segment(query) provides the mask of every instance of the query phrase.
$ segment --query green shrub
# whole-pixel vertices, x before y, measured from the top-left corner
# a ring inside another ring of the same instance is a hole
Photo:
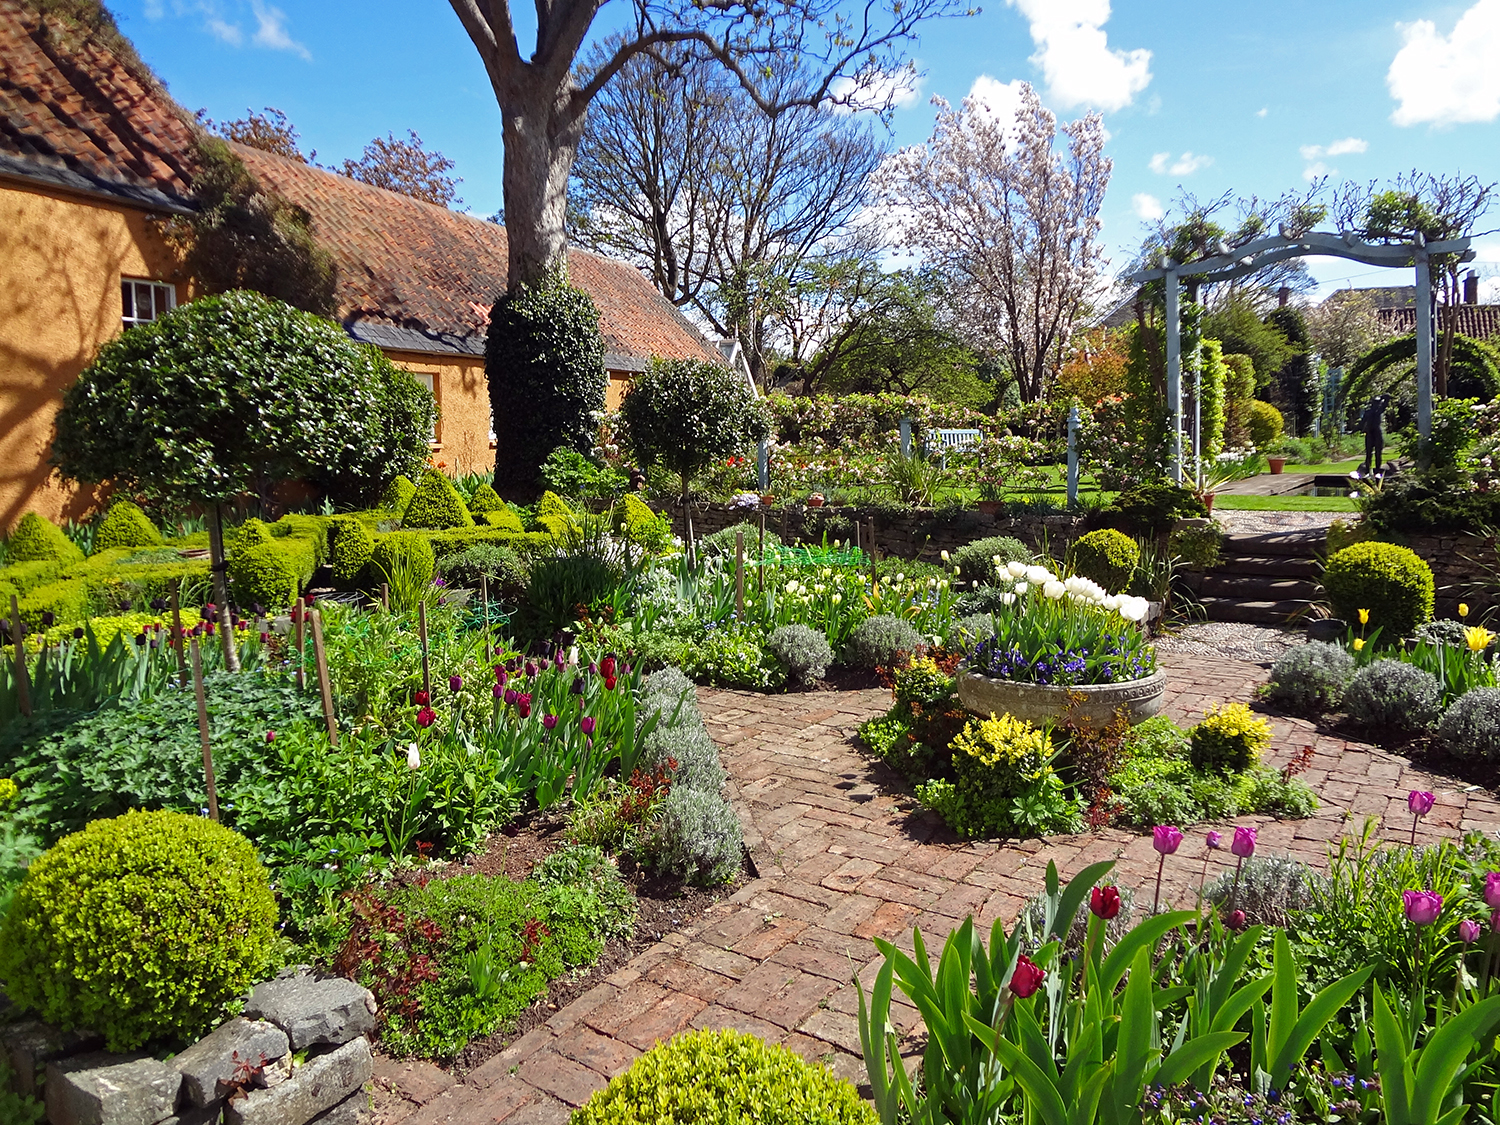
[[[608,499],[619,495],[628,482],[624,474],[608,464],[601,466],[572,446],[564,445],[556,448],[548,456],[541,469],[540,480],[545,488],[564,495],[586,499]]]
[[[416,492],[416,486],[405,475],[397,474],[387,485],[381,497],[379,504],[380,509],[393,512],[399,517],[404,514],[409,503]]]
[[[1121,492],[1112,504],[1101,511],[1098,517],[1107,526],[1113,527],[1135,536],[1157,536],[1169,533],[1179,519],[1205,517],[1208,513],[1203,501],[1186,488],[1164,480],[1140,484]]]
[[[38,632],[44,628],[44,614],[50,613],[56,622],[80,622],[89,617],[93,607],[90,588],[86,580],[74,578],[49,583],[35,588],[19,600],[21,617],[29,632]]]
[[[1437,740],[1453,757],[1490,762],[1500,761],[1500,688],[1476,688],[1467,692],[1452,703],[1444,714],[1437,728]]]
[[[223,1016],[223,1004],[242,995],[266,965],[274,935],[276,909],[266,872],[249,840],[204,818],[168,812],[149,812],[93,822],[81,832],[65,838],[32,864],[0,929],[0,972],[11,1000],[66,1030],[82,1027],[101,1031],[111,1051],[127,1051],[159,1038],[183,1043],[203,1033]]]
[[[469,510],[476,520],[482,520],[489,512],[504,511],[509,510],[504,501],[489,483],[481,483],[467,503]]]
[[[226,535],[225,549],[231,556],[239,551],[271,542],[273,538],[266,524],[258,518],[250,517],[236,529]]]
[[[330,520],[329,535],[330,540],[329,555],[334,580],[341,585],[351,585],[357,581],[367,566],[374,551],[375,539],[368,527],[360,520],[352,516],[343,516]]]
[[[1330,558],[1324,571],[1322,582],[1336,616],[1348,622],[1358,621],[1360,610],[1369,610],[1369,629],[1379,628],[1386,644],[1407,637],[1432,618],[1435,596],[1434,576],[1428,564],[1408,548],[1386,543],[1362,542],[1345,548]]]
[[[268,610],[277,610],[288,607],[300,594],[320,565],[315,544],[307,538],[289,536],[238,551],[230,558],[228,575],[232,597],[238,605],[246,607],[258,605]]]
[[[558,542],[566,542],[573,538],[581,529],[576,515],[566,502],[555,492],[549,490],[544,492],[533,508],[538,526]]]
[[[844,651],[843,662],[854,667],[869,670],[892,667],[899,653],[911,654],[925,642],[922,636],[906,619],[893,615],[885,614],[871,617],[860,623],[851,634]]]
[[[717,686],[762,691],[778,690],[784,685],[786,673],[784,667],[765,650],[762,637],[759,633],[721,627],[710,631],[681,655],[686,669],[698,680]]]
[[[803,686],[810,686],[823,677],[833,660],[833,653],[825,635],[821,631],[802,624],[789,624],[777,628],[770,635],[766,643],[766,650],[786,667],[793,680]]]
[[[618,868],[599,847],[567,846],[545,858],[536,868],[534,876],[539,885],[549,891],[551,912],[582,924],[596,937],[603,940],[626,939],[634,934],[637,912],[637,899],[620,875]]]
[[[487,579],[490,597],[515,603],[524,596],[529,578],[528,567],[514,550],[503,545],[482,543],[443,556],[438,566],[449,584],[477,590],[481,584],[481,577]]]
[[[27,512],[20,520],[6,543],[6,557],[9,562],[53,561],[66,564],[82,561],[84,554],[61,529],[35,512]]]
[[[1256,717],[1244,703],[1231,703],[1210,706],[1203,720],[1192,729],[1190,736],[1190,759],[1195,769],[1202,771],[1242,773],[1258,763],[1261,752],[1269,746],[1271,739],[1270,725],[1266,720]]]
[[[1029,563],[1033,561],[1033,552],[1021,541],[1009,536],[993,536],[974,541],[956,550],[952,555],[952,562],[958,572],[957,579],[966,585],[983,584],[993,584],[995,576],[994,557],[998,556],[1002,565],[1014,561]]]
[[[567,446],[584,455],[590,451],[595,430],[594,413],[605,409],[608,378],[603,362],[605,350],[595,304],[583,290],[556,283],[527,286],[498,298],[491,311],[486,348],[486,368],[496,435],[496,482],[529,491],[535,488],[541,466],[555,447]]]
[[[1343,706],[1351,721],[1378,731],[1413,735],[1425,733],[1437,722],[1441,711],[1441,685],[1435,675],[1403,661],[1382,658],[1357,671],[1344,693]]]
[[[8,610],[10,594],[23,595],[40,586],[56,580],[64,569],[63,564],[50,560],[40,560],[33,562],[17,563],[0,568],[0,608]]]
[[[1133,540],[1115,529],[1099,529],[1085,534],[1073,543],[1069,553],[1070,564],[1076,573],[1097,583],[1110,593],[1115,594],[1125,591],[1140,561],[1140,546]]]
[[[1223,549],[1223,534],[1217,526],[1185,527],[1172,531],[1169,542],[1169,550],[1186,568],[1199,571],[1210,569],[1218,565]]]
[[[452,480],[443,473],[430,469],[425,471],[402,517],[402,526],[406,529],[443,529],[474,526],[474,520]]]
[[[736,1125],[752,1121],[760,1125],[877,1125],[875,1113],[861,1101],[854,1087],[782,1046],[769,1046],[757,1037],[733,1030],[685,1032],[645,1053],[574,1113],[570,1125],[665,1125],[671,1121],[700,1125]]]
[[[129,500],[118,500],[113,503],[95,532],[92,548],[94,554],[116,547],[148,547],[160,544],[163,536],[143,510]]]
[[[1080,821],[1077,799],[1071,798],[1051,765],[1054,752],[1048,732],[1007,714],[969,721],[952,743],[954,779],[938,778],[916,786],[918,799],[939,813],[957,835],[965,838],[1036,834],[1075,830]],[[898,678],[897,701],[903,698]]]
[[[1268,702],[1296,715],[1312,717],[1338,708],[1348,685],[1355,673],[1355,660],[1343,646],[1320,642],[1312,642],[1289,649],[1273,667],[1266,695]]]
[[[1326,551],[1330,556],[1349,546],[1371,539],[1374,535],[1374,528],[1366,521],[1347,521],[1343,519],[1334,519],[1328,528],[1326,535]]]
[[[436,569],[436,556],[431,542],[421,534],[405,531],[385,534],[377,538],[370,560],[371,573],[379,581],[388,582],[393,588],[404,579],[413,589],[424,589],[430,585]]]
[[[1284,433],[1284,420],[1280,411],[1269,403],[1259,400],[1255,400],[1251,402],[1246,424],[1250,441],[1259,450],[1269,449]]]
[[[521,518],[512,507],[506,505],[501,508],[485,512],[483,518],[485,525],[491,528],[519,533],[523,533],[525,529]]]
[[[550,638],[576,621],[578,607],[592,608],[615,589],[622,579],[618,570],[603,559],[590,555],[581,554],[542,559],[533,566],[525,600],[517,614],[516,625],[518,637],[527,642]]]
[[[732,880],[740,872],[743,862],[743,835],[738,815],[717,792],[675,785],[660,806],[648,840],[642,846],[649,865],[658,870],[678,876],[696,885],[714,885]]]
[[[673,531],[670,519],[655,512],[635,494],[626,495],[616,509],[616,526],[629,541],[657,554],[672,545]],[[752,551],[753,539],[746,537],[747,554]]]

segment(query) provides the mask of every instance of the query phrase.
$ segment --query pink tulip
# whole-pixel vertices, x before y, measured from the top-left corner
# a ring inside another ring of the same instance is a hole
[[[1208,849],[1217,850],[1222,846],[1222,834],[1217,831],[1208,832],[1206,840]]]
[[[1244,911],[1237,909],[1230,912],[1226,920],[1226,926],[1231,930],[1235,932],[1241,932],[1246,926],[1248,920]]]
[[[1493,908],[1500,907],[1500,870],[1486,873],[1483,895],[1485,902]]]
[[[580,721],[580,727],[583,733],[587,736],[592,736],[596,728],[596,721],[594,717],[590,716],[583,716]]]
[[[1481,933],[1481,927],[1479,923],[1471,920],[1465,920],[1457,927],[1460,940],[1467,944],[1471,944],[1477,940]]]
[[[1408,890],[1403,892],[1403,902],[1407,919],[1415,925],[1421,927],[1432,924],[1440,914],[1443,902],[1442,896],[1430,891],[1418,891]]]
[[[1408,796],[1408,809],[1415,817],[1422,817],[1432,810],[1435,803],[1435,794],[1427,791],[1412,790]]]
[[[1231,846],[1231,853],[1242,859],[1249,858],[1254,854],[1257,838],[1257,829],[1252,826],[1241,826],[1236,828]]]
[[[1183,840],[1183,834],[1176,826],[1166,825],[1158,825],[1153,830],[1153,847],[1164,856],[1174,854]]]
[[[1491,926],[1491,930],[1500,934],[1500,907],[1492,912],[1490,920]]]

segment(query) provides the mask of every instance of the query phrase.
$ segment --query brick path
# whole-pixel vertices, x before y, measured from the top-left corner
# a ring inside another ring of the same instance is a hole
[[[567,1121],[570,1107],[579,1105],[653,1043],[688,1027],[736,1027],[825,1062],[838,1074],[862,1083],[852,969],[868,984],[879,961],[871,939],[880,936],[910,949],[912,926],[920,923],[931,950],[971,912],[986,927],[997,916],[1010,921],[1039,888],[1049,859],[1065,877],[1094,861],[1116,858],[1119,882],[1150,895],[1158,863],[1149,837],[1120,830],[1003,844],[957,842],[936,817],[920,809],[896,773],[855,747],[856,724],[888,708],[889,694],[879,690],[773,696],[700,689],[703,711],[729,774],[757,876],[685,932],[674,933],[460,1081],[429,1064],[377,1061],[376,1079],[386,1087],[380,1119],[391,1125],[529,1125]],[[1276,717],[1270,764],[1281,765],[1305,746],[1313,746],[1312,764],[1302,775],[1323,801],[1319,813],[1304,821],[1257,819],[1260,850],[1323,865],[1328,843],[1373,814],[1393,838],[1410,838],[1405,793],[1414,788],[1433,790],[1438,802],[1417,833],[1428,840],[1475,828],[1500,829],[1500,806],[1489,793],[1419,771],[1401,759],[1365,745],[1321,736],[1306,722]],[[1265,673],[1255,664],[1164,654],[1169,680],[1167,710],[1178,722],[1195,721],[1212,701],[1247,700]],[[1163,897],[1191,905],[1202,865],[1204,831],[1196,828],[1168,867]],[[892,1015],[910,1031],[915,1010],[897,1006]]]

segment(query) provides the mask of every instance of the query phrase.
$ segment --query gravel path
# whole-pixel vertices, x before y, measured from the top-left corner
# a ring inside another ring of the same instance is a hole
[[[1314,511],[1251,511],[1221,510],[1214,513],[1213,517],[1229,535],[1254,535],[1297,530],[1326,528],[1336,519],[1351,520],[1357,518],[1357,513]]]
[[[1208,622],[1190,625],[1158,638],[1155,642],[1159,652],[1190,656],[1203,656],[1232,659],[1265,666],[1272,664],[1288,649],[1302,643],[1307,639],[1305,629],[1273,627],[1242,623]]]

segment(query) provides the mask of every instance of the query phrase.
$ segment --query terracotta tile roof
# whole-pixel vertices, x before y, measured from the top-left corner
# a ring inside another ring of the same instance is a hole
[[[506,287],[508,250],[504,227],[282,157],[236,144],[236,151],[259,182],[311,213],[315,238],[334,256],[338,267],[338,313],[353,334],[386,347],[482,353],[489,306]],[[649,357],[723,359],[694,326],[632,266],[574,249],[569,256],[570,280],[591,295],[599,309],[610,369],[641,369]]]
[[[186,115],[136,60],[126,60],[103,44],[100,36],[89,36],[52,17],[45,20],[15,0],[0,0],[0,172],[90,191],[101,191],[146,205],[182,209],[188,198],[194,133]]]
[[[1450,314],[1457,316],[1455,330],[1458,334],[1481,340],[1500,340],[1500,305],[1460,304],[1452,307],[1440,306],[1438,310],[1438,327],[1445,327]],[[1382,323],[1392,328],[1400,335],[1415,332],[1416,318],[1415,307],[1378,309],[1376,315]]]

